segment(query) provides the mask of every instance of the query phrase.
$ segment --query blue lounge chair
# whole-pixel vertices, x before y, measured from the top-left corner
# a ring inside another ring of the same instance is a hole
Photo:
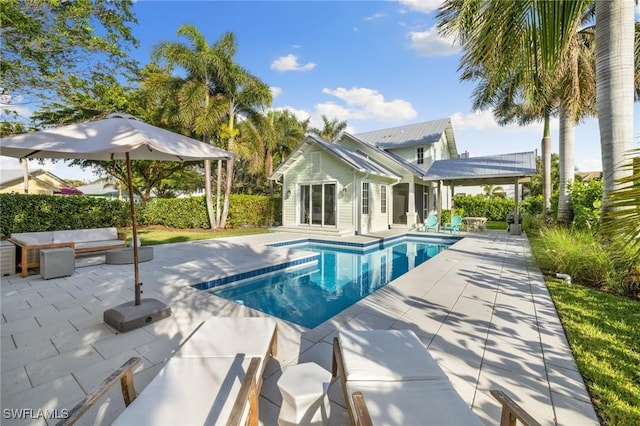
[[[459,227],[462,223],[462,217],[460,216],[453,216],[451,220],[451,223],[445,223],[444,227],[444,231],[448,230],[452,233],[458,233],[460,232]]]
[[[433,229],[437,232],[439,232],[439,221],[437,216],[435,215],[430,215],[425,219],[424,224],[424,232],[427,232],[429,229]]]

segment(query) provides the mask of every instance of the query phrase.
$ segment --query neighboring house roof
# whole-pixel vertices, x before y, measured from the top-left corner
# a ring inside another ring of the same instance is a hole
[[[483,179],[494,184],[501,183],[512,183],[515,178],[528,177],[536,174],[535,152],[515,153],[489,156],[440,160],[434,162],[424,177],[425,180],[436,181],[440,180],[451,181],[458,185],[469,185],[480,184]]]
[[[357,138],[380,149],[389,150],[405,147],[428,144],[438,142],[441,138],[443,133],[446,133],[450,156],[457,159],[458,155],[450,119],[445,118],[424,122],[355,134]]]
[[[318,145],[355,169],[361,172],[394,179],[399,179],[402,177],[370,158],[366,156],[366,154],[348,149],[339,145],[333,144],[313,135],[307,135],[303,143],[296,148],[287,159],[280,164],[274,171],[271,176],[272,179],[279,179],[293,163],[293,159],[297,158],[300,155],[314,143]]]
[[[7,187],[17,184],[23,181],[24,177],[24,173],[22,169],[3,169],[0,174],[0,186]],[[33,169],[28,171],[29,178],[39,181],[44,185],[53,188],[58,188],[45,181],[38,177],[45,175],[59,184],[59,187],[72,187],[69,183],[53,174],[43,169]]]
[[[600,171],[588,171],[586,172],[576,172],[575,175],[581,177],[584,182],[594,179],[602,179],[603,173]]]
[[[81,186],[76,188],[81,191],[86,195],[112,196],[118,197],[119,193],[118,190],[111,187],[105,187],[105,182],[95,183]]]

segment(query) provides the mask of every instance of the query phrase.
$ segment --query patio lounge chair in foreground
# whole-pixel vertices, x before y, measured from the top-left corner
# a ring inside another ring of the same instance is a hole
[[[447,376],[413,332],[409,330],[375,330],[371,331],[340,331],[333,341],[333,359],[332,374],[340,376],[348,413],[353,425],[456,425],[479,425],[483,424],[452,386]],[[500,391],[491,392],[503,405],[501,425],[505,426],[515,424],[516,418],[526,425],[539,425],[510,399]]]
[[[120,380],[126,407],[112,425],[162,425],[195,424],[258,425],[258,403],[262,379],[270,355],[277,355],[277,323],[272,318],[224,318],[214,317],[203,323],[168,361],[156,376],[138,396],[133,386],[133,369],[140,359],[132,358],[75,407],[70,412],[69,418],[62,421],[57,425],[73,425],[103,395]]]

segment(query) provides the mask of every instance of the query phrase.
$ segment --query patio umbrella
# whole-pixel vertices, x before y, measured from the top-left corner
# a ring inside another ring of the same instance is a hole
[[[147,124],[128,114],[111,114],[104,119],[54,128],[30,133],[21,134],[0,139],[0,155],[23,159],[36,158],[82,159],[103,161],[126,160],[129,199],[134,200],[133,195],[130,160],[187,161],[233,159],[233,154],[188,137]],[[141,294],[138,264],[137,230],[135,206],[131,201],[133,241],[135,293],[135,306],[141,305]]]

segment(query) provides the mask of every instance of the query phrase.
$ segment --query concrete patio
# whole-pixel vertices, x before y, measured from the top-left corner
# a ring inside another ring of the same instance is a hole
[[[276,383],[284,366],[313,361],[330,371],[333,336],[338,329],[411,329],[416,333],[448,375],[457,391],[486,424],[498,424],[500,416],[499,405],[489,394],[489,389],[503,389],[543,425],[590,425],[599,424],[540,271],[532,264],[529,244],[525,236],[511,236],[501,230],[466,235],[463,240],[312,330],[279,320],[279,353],[268,364],[260,400],[260,423],[276,426],[281,399]],[[77,268],[73,276],[44,281],[39,275],[1,277],[1,359],[3,424],[54,424],[56,420],[35,419],[26,411],[20,419],[5,410],[34,409],[69,409],[132,355],[144,358],[135,376],[137,390],[141,392],[170,356],[201,322],[212,316],[253,316],[266,315],[195,289],[188,285],[299,258],[304,254],[285,248],[267,248],[263,244],[302,237],[294,234],[274,233],[261,235],[155,246],[154,260],[139,264],[145,297],[161,298],[173,308],[172,317],[121,335],[102,323],[103,310],[133,299],[133,266],[97,264]],[[83,418],[84,424],[109,424],[124,406],[117,388]],[[334,381],[329,389],[332,425],[349,424],[339,381]],[[365,242],[370,236],[358,236],[347,239]]]

